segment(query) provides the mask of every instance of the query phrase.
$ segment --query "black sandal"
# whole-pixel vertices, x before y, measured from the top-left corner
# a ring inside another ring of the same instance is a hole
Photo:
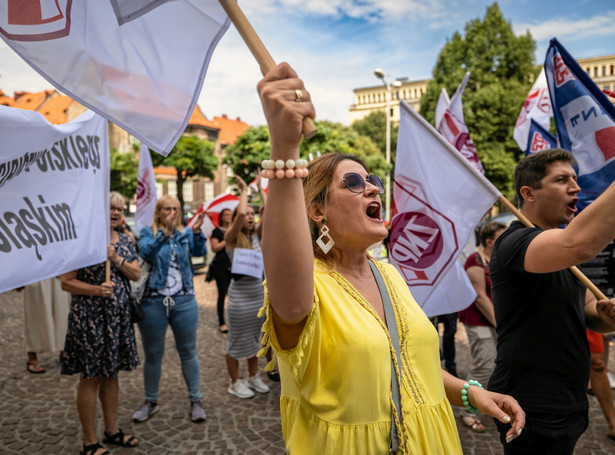
[[[131,436],[125,441],[125,435],[121,429],[118,429],[118,432],[113,435],[109,435],[105,430],[104,434],[103,443],[107,444],[111,444],[118,445],[122,447],[132,448],[138,446],[139,442],[135,436]],[[131,443],[137,441],[136,445]]]
[[[86,446],[84,443],[83,447],[83,451],[80,451],[80,455],[95,455],[97,451],[104,448],[105,447],[101,446],[99,442],[95,442],[97,443]],[[106,450],[102,453],[98,455],[110,455],[110,451]]]

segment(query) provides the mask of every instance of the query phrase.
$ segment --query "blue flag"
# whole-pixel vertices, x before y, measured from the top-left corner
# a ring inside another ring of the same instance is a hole
[[[547,79],[559,143],[561,148],[572,152],[577,162],[578,183],[580,188],[578,208],[583,209],[599,196],[615,178],[615,108],[601,91],[570,55],[557,39],[553,38],[547,51],[544,67]]]
[[[557,147],[557,138],[550,132],[532,118],[531,120],[529,131],[527,148],[525,152],[525,156],[535,153],[539,151]]]

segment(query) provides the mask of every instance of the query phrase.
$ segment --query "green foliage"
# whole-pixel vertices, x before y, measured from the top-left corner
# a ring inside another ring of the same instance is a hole
[[[118,153],[116,149],[110,149],[110,190],[119,192],[129,200],[133,199],[136,193],[138,169],[138,161],[134,153]]]
[[[511,26],[502,16],[498,3],[488,6],[484,19],[475,19],[465,24],[465,36],[456,31],[440,52],[433,73],[433,78],[421,100],[420,114],[433,124],[437,100],[444,86],[451,97],[467,71],[472,72],[463,96],[464,118],[476,147],[487,177],[506,197],[513,198],[512,177],[515,164],[523,155],[512,136],[515,123],[522,105],[539,70],[534,64],[535,43],[529,32],[521,36],[515,36]]]
[[[386,113],[383,111],[374,111],[362,119],[356,121],[351,124],[351,127],[361,135],[368,137],[377,145],[383,157],[386,157]],[[391,159],[394,164],[395,160],[395,154],[397,145],[398,129],[399,129],[398,125],[391,123]]]
[[[369,137],[361,135],[353,128],[329,121],[315,121],[319,132],[310,140],[303,140],[300,146],[300,156],[308,160],[310,153],[314,158],[319,154],[329,153],[335,151],[357,155],[364,159],[373,172],[384,178],[387,169],[384,156],[376,145]],[[234,174],[239,175],[249,183],[258,172],[262,160],[269,159],[270,155],[269,135],[267,126],[251,127],[233,144],[227,147],[223,162],[231,167]]]
[[[184,203],[183,198],[183,185],[187,179],[198,176],[214,179],[214,171],[218,165],[218,160],[213,153],[214,147],[214,143],[210,141],[202,139],[195,135],[190,136],[181,136],[177,143],[166,158],[156,153],[152,153],[152,161],[154,166],[166,166],[175,167],[177,174],[177,187],[178,199],[183,212]]]
[[[229,165],[235,175],[238,175],[249,184],[259,171],[261,162],[270,157],[269,131],[267,126],[260,126],[258,127],[252,127],[247,130],[232,144],[226,147],[223,163]]]

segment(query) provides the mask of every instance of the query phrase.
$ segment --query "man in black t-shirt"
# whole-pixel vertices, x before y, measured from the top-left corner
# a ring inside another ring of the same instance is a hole
[[[537,228],[528,228],[516,221],[496,240],[490,264],[490,272],[498,338],[496,366],[489,383],[490,390],[514,396],[527,414],[525,427],[522,434],[509,443],[505,442],[506,426],[497,422],[505,454],[572,454],[576,443],[588,424],[586,389],[590,365],[585,326],[598,332],[615,329],[615,302],[597,301],[567,268],[586,261],[600,252],[615,235],[615,183],[575,218],[578,188],[572,154],[560,149],[551,149],[527,156],[515,168],[514,183],[521,211]],[[570,223],[565,230],[556,227]]]

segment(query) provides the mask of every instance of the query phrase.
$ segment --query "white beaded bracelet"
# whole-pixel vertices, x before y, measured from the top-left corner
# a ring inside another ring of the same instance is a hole
[[[270,179],[297,178],[304,178],[308,176],[307,164],[307,160],[302,159],[292,160],[294,159],[282,160],[280,159],[275,161],[271,160],[263,160],[261,164],[263,169],[261,175],[266,178]]]

